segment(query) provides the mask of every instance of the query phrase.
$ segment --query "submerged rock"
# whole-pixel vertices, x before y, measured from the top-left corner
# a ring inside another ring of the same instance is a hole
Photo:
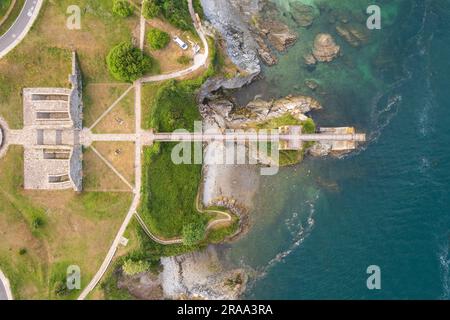
[[[278,59],[277,58],[272,52],[261,36],[255,36],[255,39],[259,47],[258,52],[259,55],[262,60],[265,64],[270,66],[274,65],[278,63]]]
[[[279,21],[273,20],[264,20],[258,23],[258,28],[261,32],[261,33],[266,35],[269,42],[280,52],[284,52],[290,46],[294,44],[297,40],[297,35],[289,29],[287,25]]]
[[[320,142],[322,143],[316,143],[311,147],[307,150],[310,155],[314,157],[322,157],[327,156],[331,153],[332,149],[332,145],[330,143],[326,143]]]
[[[368,38],[368,37],[364,30],[362,26],[352,24],[348,25],[338,24],[336,28],[337,33],[347,42],[352,46],[354,47],[358,47],[367,42]]]
[[[305,79],[305,85],[309,88],[314,91],[319,87],[319,83],[318,85],[317,81],[311,79],[307,79],[306,81]]]
[[[310,66],[314,66],[317,62],[317,61],[313,54],[309,53],[310,54],[305,54],[303,58],[304,58],[304,61],[306,65]]]
[[[312,25],[316,17],[316,11],[314,7],[297,2],[290,3],[291,11],[291,15],[293,19],[297,24],[298,26],[303,27],[308,27]]]
[[[317,61],[324,62],[330,62],[336,58],[340,52],[340,46],[338,46],[333,38],[330,34],[326,34],[322,33],[317,35],[314,42],[313,53],[314,56]]]

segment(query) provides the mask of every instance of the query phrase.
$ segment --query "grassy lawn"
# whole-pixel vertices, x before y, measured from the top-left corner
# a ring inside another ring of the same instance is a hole
[[[130,184],[134,184],[134,176],[135,172],[134,168],[135,154],[135,144],[132,142],[95,142],[93,145],[100,154],[109,161]]]
[[[83,286],[87,284],[98,269],[130,205],[132,196],[129,192],[104,192],[86,191],[80,194],[71,191],[51,192],[23,191],[23,149],[14,146],[0,162],[0,266],[10,280],[15,298],[30,299],[64,299],[75,298],[80,292],[69,293],[62,290],[68,265],[80,265]],[[94,106],[107,107],[115,92],[119,95],[127,88],[112,79],[107,71],[105,58],[110,48],[121,41],[130,40],[136,32],[139,21],[137,15],[126,19],[114,17],[111,12],[112,2],[108,0],[61,0],[57,1],[46,1],[34,26],[22,43],[0,61],[0,114],[12,128],[21,128],[23,124],[22,89],[26,87],[69,87],[68,76],[71,71],[71,49],[77,50],[84,78],[86,100],[88,116],[95,117]],[[66,25],[66,10],[69,5],[78,5],[82,10],[82,30],[67,30]],[[91,172],[93,180],[114,175],[107,166],[103,177],[101,169],[102,162],[87,151],[84,160],[94,164],[85,166],[85,174]],[[118,160],[118,165],[127,172],[129,165],[127,161]],[[95,89],[96,83],[107,83],[106,89]],[[128,106],[118,106],[127,116]]]
[[[161,270],[160,261],[161,257],[180,255],[200,248],[204,244],[194,247],[187,247],[183,245],[175,245],[165,246],[154,242],[148,238],[136,220],[133,220],[128,227],[124,236],[130,240],[125,250],[119,251],[113,263],[99,285],[89,298],[95,300],[99,300],[103,299],[110,300],[129,300],[136,299],[125,290],[117,288],[118,275],[125,260],[129,259],[146,261],[150,266],[150,271],[157,273]]]
[[[142,217],[149,227],[151,231],[163,237],[168,238],[180,237],[184,225],[200,220],[206,221],[207,217],[196,211],[195,202],[201,178],[202,165],[175,165],[171,159],[171,152],[174,144],[165,143],[160,145],[158,153],[154,152],[155,147],[145,150],[145,179],[144,196],[142,200]]]
[[[181,236],[184,225],[197,221],[206,221],[214,218],[207,215],[199,213],[196,208],[196,197],[200,186],[202,165],[189,164],[174,165],[171,155],[174,144],[157,144],[144,150],[143,185],[143,193],[140,213],[151,231],[162,237],[171,238]],[[143,87],[143,128],[152,128],[158,132],[171,132],[177,129],[184,129],[193,131],[195,121],[201,120],[195,98],[196,91],[207,78],[221,72],[217,51],[214,42],[210,38],[210,64],[207,70],[195,79],[179,81],[169,81],[158,84],[148,84]]]
[[[83,158],[83,189],[87,192],[130,192],[131,190],[94,152],[91,148],[84,149]],[[101,154],[105,157],[107,155]]]
[[[7,12],[13,1],[14,0],[2,0],[0,3],[0,21],[4,18]]]
[[[61,0],[59,1],[45,1],[37,21],[30,32],[21,44],[0,61],[0,115],[5,118],[11,128],[20,128],[22,124],[22,107],[21,90],[25,87],[67,87],[71,64],[71,50],[76,49],[78,53],[85,84],[104,82],[115,82],[108,73],[105,58],[110,49],[119,42],[130,40],[138,28],[139,20],[136,15],[126,19],[113,16],[111,12],[112,1],[108,0],[89,1],[85,0]],[[66,10],[69,5],[79,5],[82,11],[81,30],[70,30],[66,28]],[[85,96],[89,100],[89,93]]]
[[[170,157],[174,144],[156,144],[145,150],[144,180],[143,197],[141,209],[142,215],[151,230],[162,237],[171,238],[180,236],[184,225],[196,221],[208,218],[196,211],[195,202],[201,178],[202,165],[175,165]],[[152,111],[149,119],[150,127],[161,132],[170,132],[178,128],[184,128],[188,130],[193,130],[194,121],[199,120],[200,116],[195,100],[195,86],[191,86],[189,81],[181,82],[170,81],[158,89],[151,106],[146,105],[148,100],[144,100],[144,109],[148,108]],[[152,100],[147,95],[143,98]]]
[[[66,268],[70,265],[79,265],[82,272],[82,284],[86,285],[100,265],[126,213],[131,201],[131,195],[126,193],[97,193],[93,192],[78,194],[70,191],[54,192],[42,192],[26,191],[22,190],[23,180],[23,150],[19,147],[12,147],[4,158],[0,160],[0,227],[2,239],[0,243],[0,266],[10,279],[15,299],[64,299],[75,298],[78,293],[56,295],[56,290],[65,279]]]
[[[90,127],[120,96],[131,86],[128,84],[98,84],[92,83],[84,86],[84,96],[83,123],[84,127]],[[124,99],[119,102],[119,104],[124,105],[124,108],[127,112],[134,108],[134,90],[131,90]],[[119,105],[115,106],[119,108]]]
[[[172,39],[175,36],[179,36],[184,41],[191,46],[189,40],[201,45],[201,42],[196,34],[191,31],[184,31],[171,25],[165,20],[158,18],[157,18],[147,21],[147,33],[150,29],[155,28],[168,33],[170,37],[170,41],[166,47],[161,49],[152,49],[148,43],[147,35],[145,41],[145,52],[154,58],[154,60],[158,62],[158,69],[160,73],[170,73],[187,67],[176,60],[183,55],[187,56],[192,60],[189,64],[193,63],[193,53],[191,48],[185,51],[180,48]]]
[[[10,14],[6,20],[4,20],[0,27],[0,35],[3,35],[13,24],[20,13],[22,8],[23,8],[25,1],[26,0],[16,0],[16,2]],[[3,0],[1,1],[0,2],[0,21],[2,21],[9,8],[13,1],[14,0]]]
[[[142,89],[142,128],[146,130],[151,129],[151,114],[159,89],[165,86],[168,82],[156,82],[154,83],[149,83],[143,84]]]
[[[120,100],[116,106],[93,128],[93,133],[106,133],[110,134],[133,133],[135,132],[135,118],[134,114],[135,100],[135,90],[131,90],[122,100]],[[100,104],[90,105],[89,109],[90,113],[90,118],[93,120],[98,118],[98,114],[95,118],[91,116],[96,114],[100,111],[102,114],[109,106],[109,105],[104,109],[100,110],[99,106],[102,106],[102,103],[98,103]],[[123,87],[122,90],[126,88],[127,87]]]

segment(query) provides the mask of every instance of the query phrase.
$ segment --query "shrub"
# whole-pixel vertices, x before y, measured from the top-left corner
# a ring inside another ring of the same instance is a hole
[[[176,27],[185,30],[190,30],[194,31],[193,23],[189,11],[188,6],[188,2],[185,0],[161,0],[161,4],[162,14],[167,21]]]
[[[153,28],[148,31],[147,36],[147,40],[151,48],[157,50],[165,48],[169,43],[170,42],[170,38],[169,34],[161,30],[154,28]]]
[[[143,4],[143,13],[142,11],[143,16],[147,19],[152,19],[160,15],[161,11],[161,9],[159,5],[157,4],[155,0],[145,0]]]
[[[114,14],[120,17],[127,17],[133,14],[133,8],[131,4],[126,0],[114,0],[113,6],[112,10]]]
[[[67,296],[70,292],[67,287],[67,284],[63,281],[58,281],[55,285],[54,290],[54,294],[55,292],[56,296],[61,297]]]
[[[25,248],[21,248],[19,251],[19,255],[23,256],[23,255],[27,254],[27,249]]]
[[[202,240],[203,240],[205,236],[206,228],[205,224],[201,222],[194,222],[196,223],[191,223],[184,226],[183,229],[183,243],[188,246],[192,246],[197,244]]]
[[[32,222],[32,227],[35,231],[36,230],[44,226],[45,222],[43,218],[39,217],[35,217]]]
[[[120,81],[132,82],[143,76],[152,66],[152,62],[150,57],[146,55],[140,50],[128,42],[123,42],[112,48],[107,57],[107,65],[110,72],[114,78]]]
[[[303,133],[310,134],[311,134],[315,133],[316,129],[316,126],[314,122],[311,118],[309,118],[303,122],[302,125],[302,129]]]
[[[189,57],[185,55],[181,55],[183,56],[180,56],[177,60],[178,63],[184,65],[189,65],[191,63],[192,59]]]
[[[123,272],[127,275],[131,276],[148,271],[149,269],[149,264],[146,262],[141,260],[137,261],[134,261],[130,259],[126,259],[122,267]]]

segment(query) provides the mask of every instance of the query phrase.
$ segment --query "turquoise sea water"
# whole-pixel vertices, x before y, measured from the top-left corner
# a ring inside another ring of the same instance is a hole
[[[368,133],[370,141],[358,151],[341,159],[308,159],[300,165],[284,169],[275,177],[264,177],[252,218],[253,226],[249,234],[228,249],[228,258],[236,263],[253,267],[257,272],[246,293],[248,299],[450,299],[450,12],[450,0],[401,0],[395,1],[376,1],[383,9],[383,30],[370,32],[370,43],[359,49],[348,46],[336,34],[326,15],[321,16],[310,30],[298,29],[300,41],[288,54],[280,56],[280,65],[265,70],[266,78],[240,93],[241,100],[263,92],[266,97],[278,97],[293,93],[312,94],[324,104],[324,110],[311,115],[322,126],[355,125],[358,130]],[[305,69],[301,57],[317,32],[331,32],[342,47],[344,55],[331,64],[322,65],[312,72]],[[373,1],[328,1],[333,10],[358,15]],[[366,286],[366,267],[377,264],[381,269],[382,290],[369,291]],[[304,79],[314,79],[322,85],[318,92],[312,92],[303,85]],[[278,0],[278,4],[286,10],[288,1]]]

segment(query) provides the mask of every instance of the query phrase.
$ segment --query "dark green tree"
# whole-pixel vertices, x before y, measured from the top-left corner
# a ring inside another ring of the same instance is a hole
[[[125,0],[114,0],[113,6],[112,10],[115,15],[122,17],[127,17],[132,15],[133,13],[133,8],[129,1]]]
[[[188,246],[196,245],[197,244],[202,240],[204,239],[206,231],[206,227],[205,224],[200,221],[188,224],[183,227],[183,243]]]
[[[112,48],[107,57],[107,65],[110,72],[114,78],[120,81],[132,82],[143,76],[147,72],[149,71],[152,65],[151,58],[143,53],[141,50],[135,47],[130,42],[123,42]]]
[[[148,43],[152,49],[156,49],[157,50],[165,48],[169,43],[170,42],[170,38],[169,34],[161,30],[154,28],[153,28],[148,31],[147,35],[147,39]]]
[[[156,0],[145,0],[143,4],[143,13],[142,11],[143,16],[147,19],[152,19],[160,15],[161,13],[161,8],[157,2]]]

